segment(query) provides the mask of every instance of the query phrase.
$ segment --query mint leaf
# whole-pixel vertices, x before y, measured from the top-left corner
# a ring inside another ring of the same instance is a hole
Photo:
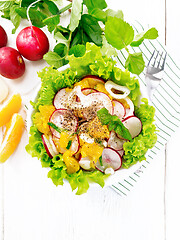
[[[91,15],[85,14],[83,14],[81,19],[81,23],[83,30],[91,40],[93,42],[97,45],[100,46],[102,43],[102,36],[101,38],[102,31],[97,20],[93,17]]]
[[[73,46],[69,51],[69,55],[75,54],[73,55],[76,57],[80,57],[84,56],[84,55],[86,51],[86,47],[83,45],[78,44],[78,45]]]
[[[131,135],[128,129],[126,128],[118,117],[114,115],[109,114],[108,110],[105,108],[101,108],[97,113],[97,115],[99,119],[103,125],[108,125],[109,131],[111,131],[113,130],[119,135],[123,138],[131,141],[132,139]]]
[[[133,41],[134,35],[134,31],[132,27],[127,23],[123,20],[119,18],[115,17],[108,17],[108,19],[106,23],[105,24],[105,36],[107,40],[111,45],[119,50],[122,49],[127,46]]]
[[[105,22],[107,18],[107,13],[102,10],[98,8],[95,8],[89,11],[89,14],[95,18],[99,21],[101,21],[105,23]]]
[[[49,33],[50,32],[52,32],[56,27],[59,23],[60,21],[60,16],[58,15],[53,15],[55,16],[51,16],[43,20],[43,23],[48,26]]]
[[[123,20],[124,19],[124,15],[122,11],[121,10],[115,11],[111,9],[107,9],[105,12],[108,18],[108,16],[110,16],[119,18]]]
[[[55,52],[50,52],[46,53],[43,57],[44,61],[45,59],[46,61],[49,65],[52,65],[56,68],[58,68],[64,65],[64,63],[65,59],[60,56]]]
[[[153,28],[149,29],[147,32],[143,32],[136,35],[133,41],[130,45],[136,47],[140,45],[144,40],[145,39],[156,39],[158,36],[158,32],[156,28]]]
[[[141,51],[140,53],[136,53],[130,54],[129,55],[125,63],[125,68],[127,68],[130,72],[138,75],[144,70],[145,64]]]
[[[16,29],[18,28],[20,24],[21,18],[17,12],[16,13],[16,8],[20,7],[17,5],[13,5],[10,9],[10,19],[12,22],[15,28],[12,30],[12,33],[15,33]]]
[[[73,0],[72,5],[71,15],[69,27],[70,31],[72,31],[73,32],[79,24],[79,22],[81,18],[82,8],[82,4],[83,0]]]
[[[88,10],[91,9],[97,8],[101,9],[105,9],[107,6],[106,2],[104,1],[106,0],[84,0],[84,4],[87,6]]]

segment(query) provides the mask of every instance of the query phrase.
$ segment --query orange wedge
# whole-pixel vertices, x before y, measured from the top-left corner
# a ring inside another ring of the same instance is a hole
[[[10,121],[7,125],[7,126],[4,138],[2,143],[0,147],[0,162],[5,162],[12,154],[15,150],[19,143],[23,132],[24,126],[24,121],[21,115],[16,113],[14,113]]]
[[[22,100],[20,94],[14,94],[2,107],[0,110],[0,127],[6,124],[10,121],[11,118],[14,113],[18,113],[21,107],[21,104]]]

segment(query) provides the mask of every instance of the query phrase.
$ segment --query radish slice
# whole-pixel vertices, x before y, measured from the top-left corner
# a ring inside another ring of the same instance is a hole
[[[126,111],[123,105],[123,104],[116,100],[114,100],[112,101],[113,105],[113,115],[119,116],[117,117],[121,120],[122,120],[126,113]]]
[[[44,146],[46,151],[50,158],[54,158],[52,157],[58,154],[58,152],[53,142],[53,146],[52,144],[43,133],[41,136],[43,143]]]
[[[121,166],[122,165],[122,161],[121,157],[118,152],[113,149],[108,147],[109,148],[104,148],[103,152],[102,153],[102,166],[99,161],[99,160],[97,161],[96,166],[97,169],[102,172],[105,172],[106,169],[111,167],[114,171],[118,170]]]
[[[123,149],[118,151],[117,151],[121,157],[122,158],[124,154],[124,150]]]
[[[111,81],[107,81],[105,84],[105,87],[108,92],[113,98],[117,99],[121,99],[127,97],[129,95],[130,91],[127,87],[118,85]],[[120,92],[121,93],[115,93],[111,90],[113,89]]]
[[[122,139],[121,139],[117,137],[115,132],[113,131],[111,131],[110,136],[108,142],[108,147],[109,147],[117,151],[121,150],[122,148],[123,150],[123,144],[127,141]]]
[[[53,139],[51,135],[49,135],[49,142],[51,145],[52,149],[55,154],[56,155],[60,154],[59,153],[54,143]]]
[[[59,110],[55,110],[52,114],[49,121],[50,122],[57,126],[60,129],[67,130],[69,134],[71,134],[75,132],[77,128],[78,124],[78,121],[74,114],[69,110],[65,109],[57,109]],[[53,135],[54,135],[58,138],[60,138],[60,133],[53,128],[51,126],[50,129]]]
[[[134,105],[132,101],[129,97],[127,97],[123,100],[125,100],[130,107],[131,108],[127,108],[126,111],[126,115],[123,117],[126,118],[129,116],[133,116],[134,114]]]
[[[85,88],[81,90],[84,95],[87,95],[91,93],[98,92],[97,90],[90,88]]]
[[[142,130],[142,123],[139,118],[138,118],[135,116],[130,116],[126,118],[122,121],[124,125],[129,131],[131,135],[132,139],[133,138],[139,135]]]
[[[84,118],[88,120],[90,120],[94,118],[97,114],[97,111],[105,107],[111,115],[113,112],[113,107],[112,102],[108,95],[104,94],[106,93],[98,92],[94,92],[96,93],[91,93],[87,95],[87,101],[91,104],[88,107],[84,109],[83,114]]]
[[[65,91],[67,90],[64,88],[63,89],[59,90],[55,96],[53,101],[53,105],[54,105],[56,109],[66,108],[67,106],[67,100],[69,93]]]

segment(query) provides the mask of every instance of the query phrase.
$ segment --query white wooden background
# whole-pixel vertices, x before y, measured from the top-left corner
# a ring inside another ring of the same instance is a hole
[[[127,197],[121,197],[109,187],[102,189],[99,187],[93,187],[85,194],[81,196],[77,196],[72,193],[68,185],[56,188],[46,176],[47,174],[46,170],[41,167],[40,162],[30,157],[26,152],[24,148],[27,143],[27,132],[24,133],[22,141],[14,155],[4,164],[0,166],[0,240],[66,240],[114,239],[131,240],[169,240],[180,239],[179,223],[180,209],[179,205],[180,199],[180,187],[179,189],[180,176],[179,172],[180,166],[180,158],[179,154],[180,142],[180,130],[178,130],[168,143],[166,147],[149,166],[141,177]],[[179,8],[180,10],[180,4],[178,0],[128,0],[124,1],[112,0],[108,0],[108,5],[114,9],[122,9],[126,19],[137,19],[143,24],[154,26],[159,30],[161,42],[166,44],[170,53],[179,64],[180,61],[180,29],[179,25],[180,19]],[[7,83],[14,89],[14,84],[10,81]]]

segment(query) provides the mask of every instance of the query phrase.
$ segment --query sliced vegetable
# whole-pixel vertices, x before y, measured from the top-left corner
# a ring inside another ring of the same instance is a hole
[[[105,84],[105,87],[108,92],[113,98],[117,99],[121,99],[126,97],[130,94],[130,90],[127,87],[118,85],[111,81],[107,81]]]
[[[103,169],[103,173],[107,168],[111,167],[114,171],[118,170],[121,166],[122,165],[122,161],[121,157],[118,152],[111,148],[104,148],[102,155],[102,167],[99,162],[96,165],[96,166],[101,172]]]
[[[142,129],[142,123],[139,118],[138,118],[135,116],[130,116],[126,118],[122,121],[124,125],[129,131],[131,135],[132,138],[134,138],[139,135]]]
[[[59,128],[66,131],[70,134],[72,134],[76,131],[78,124],[77,118],[74,115],[70,110],[64,109],[57,109],[59,110],[55,110],[51,116],[49,122],[54,124]],[[58,138],[60,138],[60,132],[59,132],[52,127],[50,125],[50,129],[52,133],[52,134]]]
[[[109,147],[117,151],[119,151],[123,149],[123,145],[126,141],[117,137],[116,133],[113,131],[111,131],[109,140],[108,141],[108,147]]]
[[[123,104],[116,100],[114,100],[112,101],[113,105],[113,115],[119,116],[117,117],[121,120],[122,120],[126,113],[126,111],[123,105]]]

